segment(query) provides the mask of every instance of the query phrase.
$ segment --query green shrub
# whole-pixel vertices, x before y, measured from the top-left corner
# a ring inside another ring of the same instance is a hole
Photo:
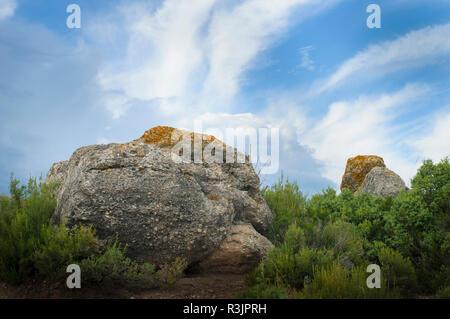
[[[381,265],[382,276],[384,276],[388,289],[394,289],[398,288],[404,295],[413,295],[411,294],[417,290],[417,280],[415,270],[410,260],[404,257],[398,252],[388,247],[383,247],[379,253],[379,258]]]
[[[46,227],[41,230],[41,239],[42,243],[40,249],[35,251],[33,258],[33,262],[38,274],[43,277],[52,278],[56,280],[61,279],[67,276],[66,271],[67,265],[80,261],[96,253],[99,253],[99,248],[100,244],[95,236],[95,232],[92,227],[88,228],[84,227],[78,227],[74,226],[72,229],[66,228],[65,223],[57,227]]]
[[[428,226],[421,235],[422,240],[420,253],[410,257],[416,267],[419,280],[422,290],[429,293],[435,292],[445,281],[449,286],[450,276],[450,237],[449,233],[450,229],[450,165],[448,157],[435,164],[430,160],[424,161],[422,166],[418,170],[416,176],[411,180],[412,191],[418,195],[426,205],[430,214]]]
[[[139,264],[125,256],[125,248],[121,248],[121,245],[117,241],[108,245],[105,251],[99,255],[94,255],[82,260],[79,264],[83,282],[88,285],[96,284],[100,284],[107,288],[118,286],[122,286],[134,288],[149,288],[157,286],[157,277],[154,265],[146,263]]]
[[[362,262],[363,250],[362,239],[355,226],[352,224],[342,221],[338,221],[336,222],[331,222],[324,227],[322,235],[319,240],[320,246],[332,250],[335,257],[339,260],[341,264],[349,268],[355,264],[358,264]]]
[[[421,194],[423,200],[427,205],[428,208],[432,213],[437,222],[442,229],[449,229],[450,225],[450,167],[449,158],[446,157],[437,164],[434,164],[432,160],[426,160],[418,170],[416,175],[411,181],[412,189]]]
[[[356,298],[360,299],[365,298],[394,298],[398,296],[396,293],[388,290],[384,282],[381,283],[381,288],[368,288],[366,282],[367,274],[363,266],[357,267],[350,270],[335,262],[327,266],[314,266],[313,279],[309,285],[308,283],[300,293],[292,294],[294,298],[334,299],[341,299]]]
[[[267,236],[274,244],[281,244],[284,240],[284,236],[290,224],[301,219],[305,206],[306,199],[295,182],[292,183],[288,180],[284,180],[283,176],[281,176],[280,180],[269,188],[266,186],[261,191],[262,195],[265,199],[271,210],[274,217],[273,221],[270,226]]]
[[[11,177],[11,183],[10,187],[11,197],[2,196],[0,203],[0,279],[16,283],[25,277],[33,274],[37,270],[34,268],[33,259],[35,254],[42,245],[42,232],[46,232],[53,227],[49,225],[50,217],[56,206],[56,202],[51,194],[50,187],[34,179],[30,178],[27,186],[18,187],[19,181]]]
[[[263,262],[252,272],[247,276],[247,282],[250,287],[259,283],[264,283],[270,285],[275,285],[299,289],[303,288],[304,278],[312,275],[314,265],[325,265],[333,262],[333,256],[331,251],[324,250],[312,249],[303,246],[299,251],[295,252],[286,246],[275,248],[269,252],[267,260]]]
[[[402,192],[395,198],[390,211],[385,215],[386,225],[386,243],[390,246],[398,249],[407,256],[415,256],[420,255],[421,251],[430,249],[430,245],[432,242],[432,234],[435,229],[432,223],[432,214],[428,209],[420,194],[412,191],[410,192]]]
[[[450,255],[447,247],[448,239],[448,232],[450,228],[450,212],[449,208],[450,202],[450,165],[447,158],[435,165],[431,160],[425,161],[412,181],[412,189],[407,192],[403,192],[394,199],[391,209],[385,216],[385,243],[398,251],[404,256],[409,258],[416,269],[420,290],[426,293],[433,293],[439,286],[442,279],[442,266],[450,267]]]

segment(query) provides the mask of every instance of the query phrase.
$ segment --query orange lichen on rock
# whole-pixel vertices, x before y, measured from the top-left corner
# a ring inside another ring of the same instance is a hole
[[[215,141],[221,144],[224,149],[227,147],[226,144],[211,135],[190,132],[181,130],[167,126],[158,126],[153,128],[146,131],[138,140],[143,142],[147,144],[151,144],[162,147],[169,147],[174,146],[185,138],[190,138],[191,142],[191,146],[194,147],[194,143],[198,141],[202,143],[202,152],[207,145]]]
[[[175,145],[178,140],[173,142],[172,138],[172,134],[175,130],[174,128],[166,126],[158,126],[153,128],[146,131],[139,139],[140,140],[141,140],[147,144],[152,144],[160,146],[170,146]]]
[[[354,157],[347,160],[346,168],[342,180],[340,188],[342,192],[343,189],[348,189],[355,192],[360,188],[364,181],[366,175],[375,167],[386,167],[383,158],[375,155],[361,155]]]

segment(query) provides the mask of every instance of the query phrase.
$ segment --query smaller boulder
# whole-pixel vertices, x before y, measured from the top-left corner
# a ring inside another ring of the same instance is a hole
[[[399,175],[388,169],[383,167],[374,167],[366,176],[362,185],[358,192],[365,192],[375,196],[390,197],[394,197],[398,195],[401,191],[407,188],[404,182]]]
[[[257,232],[251,224],[243,223],[231,226],[229,235],[215,251],[198,265],[199,270],[205,273],[224,273],[239,274],[246,273],[254,269],[261,261],[267,257],[267,251],[274,246],[268,239]]]
[[[349,189],[350,191],[355,192],[360,188],[364,181],[367,174],[375,167],[386,167],[383,158],[373,155],[360,155],[349,159],[348,158],[345,171],[340,188],[342,192],[345,189]]]

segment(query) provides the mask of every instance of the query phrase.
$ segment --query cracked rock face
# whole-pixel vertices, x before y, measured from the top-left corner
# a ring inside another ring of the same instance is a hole
[[[56,191],[58,203],[54,216],[55,223],[65,219],[68,226],[77,225],[94,225],[100,239],[104,240],[113,239],[118,236],[119,241],[127,245],[127,252],[138,260],[159,264],[171,261],[176,257],[185,257],[189,263],[198,262],[211,254],[231,235],[235,225],[241,223],[248,223],[258,232],[263,233],[267,230],[272,218],[270,210],[259,191],[259,179],[248,159],[243,163],[214,163],[174,162],[172,155],[172,148],[182,135],[203,139],[202,152],[211,151],[207,146],[212,143],[223,144],[211,136],[191,133],[167,127],[156,127],[146,132],[140,139],[124,144],[92,145],[80,148],[74,152],[69,161],[55,163],[47,175],[46,182],[61,182]]]

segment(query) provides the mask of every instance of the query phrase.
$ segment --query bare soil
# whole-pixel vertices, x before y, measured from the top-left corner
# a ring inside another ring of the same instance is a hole
[[[223,274],[209,274],[207,275],[196,275],[186,276],[177,281],[173,287],[131,291],[123,288],[111,288],[107,289],[99,287],[95,287],[76,289],[68,289],[64,284],[33,280],[28,281],[16,286],[0,282],[0,299],[60,299],[77,298],[96,299],[100,298],[153,299],[229,299],[236,298],[238,294],[246,288],[245,279],[245,275]]]

